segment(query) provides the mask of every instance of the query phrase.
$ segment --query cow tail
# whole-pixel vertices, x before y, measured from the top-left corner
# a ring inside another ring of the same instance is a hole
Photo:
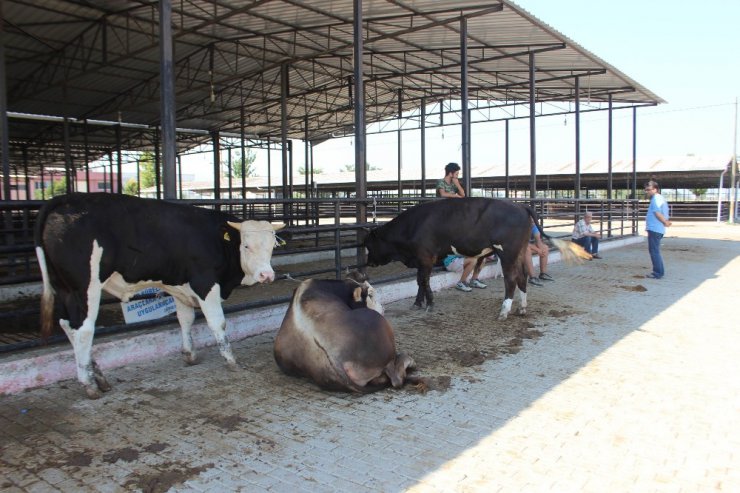
[[[53,323],[54,305],[55,291],[51,285],[44,251],[41,246],[36,246],[36,252],[41,272],[43,285],[42,291],[40,315],[41,335],[42,339],[46,339],[51,335]]]
[[[543,239],[548,240],[554,247],[560,251],[562,260],[567,263],[579,263],[585,260],[590,260],[592,256],[579,245],[573,242],[550,237],[545,232],[541,230],[540,233]],[[539,219],[537,214],[531,207],[525,206],[525,208],[539,228]]]

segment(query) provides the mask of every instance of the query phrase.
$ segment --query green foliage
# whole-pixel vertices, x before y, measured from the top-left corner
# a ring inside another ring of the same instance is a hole
[[[141,154],[139,161],[139,168],[141,187],[146,188],[153,187],[156,183],[155,163],[154,154],[148,151]]]
[[[342,171],[349,172],[354,172],[355,170],[355,165],[356,164],[352,163],[350,164],[346,164],[342,169]],[[382,168],[367,163],[366,166],[366,170],[369,171],[374,171],[379,170]]]
[[[305,175],[307,172],[305,168],[305,167],[302,166],[298,168],[298,171],[300,175]],[[314,167],[313,171],[314,175],[323,173],[323,169]]]
[[[694,188],[696,189],[691,189],[691,192],[695,195],[697,199],[701,200],[702,197],[707,193],[707,189],[705,188]]]
[[[232,155],[231,172],[231,176],[235,178],[242,178],[242,160],[244,164],[245,177],[256,176],[256,170],[253,164],[256,159],[256,154],[250,149],[246,149],[246,157],[243,159],[241,153],[236,153]],[[228,159],[221,161],[221,165],[224,175],[228,177],[229,173]]]
[[[135,179],[131,178],[125,183],[123,191],[124,194],[135,196],[138,196],[139,192],[138,184],[137,183]]]
[[[44,199],[48,199],[55,196],[62,195],[67,193],[67,181],[65,176],[60,180],[54,180],[51,184],[51,186],[45,189],[42,197],[42,190],[40,189],[36,190],[34,194],[35,199],[40,200]]]

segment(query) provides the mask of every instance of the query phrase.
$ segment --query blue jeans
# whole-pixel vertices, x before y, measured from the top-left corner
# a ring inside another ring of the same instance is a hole
[[[660,244],[663,236],[663,234],[651,231],[647,231],[648,237],[648,248],[652,263],[652,274],[657,278],[661,278],[665,275],[663,260],[660,251]]]
[[[578,239],[572,239],[572,243],[573,242],[583,247],[585,251],[591,254],[597,254],[598,252],[599,239],[595,237],[585,236]]]

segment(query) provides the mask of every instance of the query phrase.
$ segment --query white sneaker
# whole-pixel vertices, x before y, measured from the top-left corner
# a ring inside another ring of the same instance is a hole
[[[471,281],[469,285],[474,288],[483,289],[487,288],[487,284],[483,283],[477,279],[475,279]]]
[[[464,292],[468,292],[472,291],[472,288],[471,288],[466,284],[462,282],[458,282],[456,285],[456,289],[460,290]]]

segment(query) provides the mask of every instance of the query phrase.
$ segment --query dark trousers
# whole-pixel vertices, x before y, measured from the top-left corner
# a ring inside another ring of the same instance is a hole
[[[587,252],[593,255],[594,254],[598,253],[599,239],[595,237],[585,236],[578,239],[572,239],[573,242],[579,245],[584,248]]]

